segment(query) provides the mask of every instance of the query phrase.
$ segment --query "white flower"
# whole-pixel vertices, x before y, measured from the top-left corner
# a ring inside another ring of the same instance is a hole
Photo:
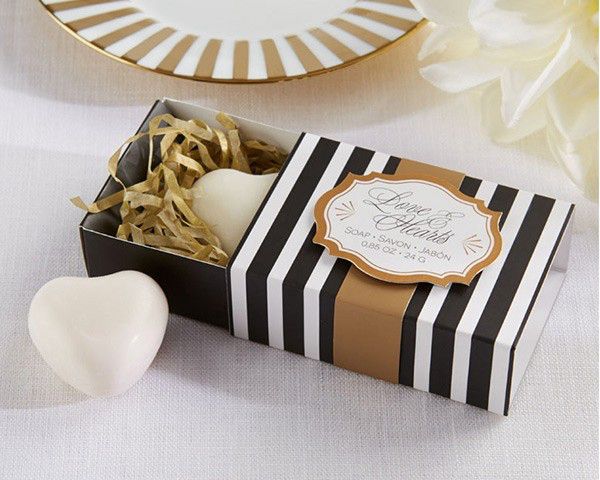
[[[419,56],[421,60],[437,55],[443,58],[420,69],[422,76],[437,87],[448,92],[460,92],[476,88],[482,91],[482,122],[493,138],[500,142],[512,142],[545,128],[551,151],[573,181],[589,196],[597,196],[598,173],[598,0],[413,0],[414,5],[436,26],[423,44]]]

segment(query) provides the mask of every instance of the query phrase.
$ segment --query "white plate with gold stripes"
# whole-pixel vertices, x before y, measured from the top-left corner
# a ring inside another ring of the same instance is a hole
[[[408,0],[168,0],[39,0],[60,25],[86,44],[120,61],[161,73],[204,81],[248,83],[253,82],[268,82],[322,73],[356,62],[395,44],[423,19]]]

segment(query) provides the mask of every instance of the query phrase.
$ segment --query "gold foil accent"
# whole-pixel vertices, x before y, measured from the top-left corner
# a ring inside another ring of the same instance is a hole
[[[294,51],[304,67],[307,72],[317,70],[324,68],[324,67],[315,55],[304,43],[298,36],[294,35],[286,37],[286,39]]]
[[[198,76],[205,76],[210,77],[212,75],[216,61],[222,42],[221,40],[214,39],[210,39],[205,48],[198,62],[195,73]]]
[[[123,189],[88,205],[78,197],[71,199],[74,205],[90,213],[98,213],[120,204],[121,225],[117,229],[116,237],[196,259],[222,265],[227,265],[228,256],[220,247],[220,241],[211,231],[208,225],[193,212],[192,207],[193,199],[190,190],[195,181],[210,171],[222,168],[230,168],[257,175],[278,172],[287,155],[276,147],[255,139],[243,140],[236,124],[229,116],[219,113],[216,118],[224,130],[211,127],[201,120],[184,121],[169,114],[160,115],[150,119],[148,132],[139,133],[129,138],[108,160],[108,169],[111,176]],[[123,148],[145,137],[149,140],[149,154],[145,180],[127,187],[117,175],[117,169]],[[154,140],[160,136],[160,162],[153,164]]]
[[[76,31],[82,30],[106,22],[139,12],[139,10],[135,8],[125,8],[102,13],[73,21],[66,24],[68,27]]]
[[[166,27],[155,33],[131,49],[123,55],[123,58],[133,62],[137,62],[150,52],[154,48],[172,35],[176,31],[172,28]]]
[[[168,72],[174,71],[177,67],[183,57],[187,52],[197,38],[195,35],[186,35],[183,39],[178,42],[156,68],[161,71]]]
[[[351,8],[349,13],[367,18],[374,21],[385,24],[404,31],[408,31],[415,26],[416,22],[411,20],[363,8]]]
[[[153,19],[144,19],[129,25],[127,25],[100,37],[92,41],[92,44],[102,49],[104,49],[120,40],[121,40],[147,27],[156,23]]]
[[[249,45],[248,41],[236,41],[234,49],[234,65],[233,78],[238,79],[247,79],[248,75],[249,65]]]
[[[371,45],[376,48],[381,48],[390,42],[389,40],[375,33],[341,18],[337,18],[330,21],[329,23],[339,28]]]
[[[52,12],[58,12],[78,8],[94,5],[113,2],[115,0],[67,0],[69,1],[56,2],[45,5]]]
[[[263,51],[267,72],[267,76],[270,78],[280,78],[285,77],[286,73],[277,47],[275,43],[272,39],[261,40],[261,46]]]
[[[333,37],[329,34],[323,30],[318,28],[311,29],[309,32],[331,51],[343,62],[347,62],[357,57],[357,54],[348,47],[338,40]]]

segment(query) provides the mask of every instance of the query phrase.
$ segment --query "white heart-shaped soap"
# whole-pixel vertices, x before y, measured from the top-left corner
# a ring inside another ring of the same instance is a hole
[[[124,271],[105,276],[92,278],[62,277],[46,283],[35,295],[30,306],[28,324],[31,339],[43,358],[60,378],[78,390],[93,397],[117,395],[126,391],[141,378],[153,360],[163,340],[168,318],[168,303],[162,289],[151,277],[137,271]]]
[[[222,249],[229,255],[233,254],[245,232],[272,184],[277,174],[257,175],[249,174],[232,169],[219,169],[208,173],[197,180],[190,190],[193,198],[192,208],[195,214],[206,222],[221,242]]]

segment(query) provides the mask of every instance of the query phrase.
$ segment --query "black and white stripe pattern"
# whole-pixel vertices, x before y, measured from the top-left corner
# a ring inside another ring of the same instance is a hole
[[[434,323],[435,335],[432,340],[431,353],[431,365],[429,377],[429,391],[449,397],[451,385],[454,345],[454,334],[463,313],[475,290],[480,278],[479,274],[469,286],[457,284],[451,286],[446,300],[438,312]],[[487,206],[492,210],[502,212],[500,223],[501,230],[516,196],[516,190],[507,187],[499,186],[485,182],[488,190]],[[475,196],[476,192],[468,193]]]
[[[406,311],[402,335],[400,375],[400,382],[422,390],[436,393],[501,414],[507,412],[510,384],[510,372],[511,352],[517,344],[519,328],[525,321],[545,276],[544,271],[552,257],[571,212],[571,206],[562,202],[484,181],[479,183],[476,192],[471,191],[477,182],[467,176],[460,187],[463,192],[483,199],[492,210],[504,212],[500,224],[503,243],[502,252],[496,261],[475,278],[469,287],[457,284],[445,289],[440,287],[422,284],[418,286]]]
[[[519,382],[512,382],[514,352],[518,350],[526,352],[518,373],[522,374],[532,353],[553,303],[565,273],[569,250],[565,248],[565,266],[558,276],[556,290],[546,296],[541,296],[541,292],[562,242],[571,219],[574,206],[563,202],[556,202],[548,218],[544,229],[537,242],[507,313],[497,335],[493,353],[488,404],[487,408],[494,412],[507,414],[511,395],[511,381],[516,387]],[[536,307],[536,311],[543,310],[536,334],[523,335],[536,304],[540,299],[547,304]]]
[[[304,353],[307,357],[333,363],[333,327],[334,305],[335,299],[350,266],[349,262],[338,259],[330,255],[321,247],[311,242],[314,232],[314,226],[310,235],[311,250],[315,253],[321,253],[303,289],[304,333]],[[339,176],[337,184],[350,172],[367,174],[376,171],[386,173],[393,173],[398,166],[400,159],[357,148],[354,152],[362,158],[360,164],[352,165]]]
[[[309,134],[302,134],[288,158],[253,221],[249,227],[236,252],[230,260],[228,271],[229,271],[228,293],[229,299],[230,330],[233,335],[250,340],[246,296],[246,271],[262,240],[270,228],[271,220],[280,210],[285,199],[285,195],[292,187],[299,176],[310,154],[320,138]]]
[[[445,288],[422,283],[417,286],[406,309],[402,326],[399,372],[400,383],[484,408],[497,413],[506,413],[508,405],[543,326],[536,302],[572,213],[572,205],[486,181],[465,176],[459,188],[463,193],[483,200],[490,209],[502,212],[500,226],[503,244],[500,256],[468,285],[455,284]],[[303,133],[228,266],[231,331],[236,336],[332,363],[335,301],[350,267],[349,262],[330,256],[325,249],[312,241],[315,232],[313,210],[318,198],[344,179],[348,173],[395,172],[401,159],[308,134]],[[553,300],[556,294],[554,290],[544,301]]]
[[[305,133],[298,144],[247,233],[229,267],[232,331],[234,335],[318,359],[332,362],[333,324],[333,302],[349,266],[348,262],[331,257],[322,247],[312,242],[315,233],[313,209],[317,199],[344,179],[348,173],[367,173],[373,171],[394,172],[400,159]]]

